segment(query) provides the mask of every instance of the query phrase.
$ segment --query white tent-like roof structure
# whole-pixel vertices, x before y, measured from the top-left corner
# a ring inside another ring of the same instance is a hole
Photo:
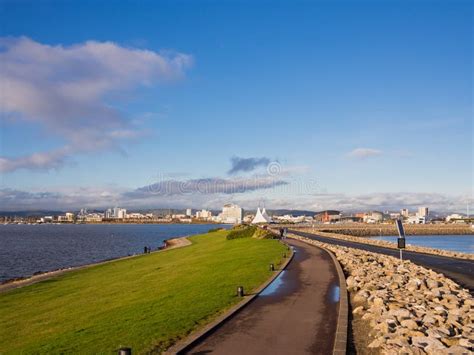
[[[272,221],[271,219],[266,212],[265,208],[262,209],[264,210],[260,210],[260,208],[258,208],[257,211],[255,218],[252,220],[252,224],[265,223],[271,223]]]

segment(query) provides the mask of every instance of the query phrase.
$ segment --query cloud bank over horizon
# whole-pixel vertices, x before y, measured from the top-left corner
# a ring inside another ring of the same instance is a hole
[[[162,182],[161,186],[151,185],[135,189],[102,187],[88,188],[65,188],[54,191],[25,191],[16,189],[4,188],[0,189],[0,205],[3,211],[42,210],[78,210],[82,208],[104,209],[115,206],[125,207],[131,209],[176,208],[204,208],[220,209],[223,204],[231,202],[237,203],[247,209],[254,209],[264,200],[268,209],[293,209],[317,211],[328,209],[336,209],[347,213],[372,210],[391,211],[398,211],[404,207],[414,211],[420,206],[428,206],[432,211],[443,212],[465,212],[468,204],[472,205],[474,201],[470,194],[458,195],[452,195],[437,193],[413,193],[409,192],[391,193],[375,193],[354,195],[342,193],[331,194],[323,193],[303,196],[297,200],[284,197],[268,198],[267,194],[263,197],[247,195],[243,192],[262,190],[271,191],[286,183],[280,180],[272,181],[268,179],[255,182],[245,181],[235,181],[223,179],[198,179],[192,180]],[[160,191],[166,187],[169,191]]]
[[[5,173],[20,169],[35,170],[45,170],[61,167],[70,156],[80,153],[100,151],[120,146],[123,142],[135,139],[143,135],[143,130],[134,124],[127,113],[119,107],[126,99],[128,93],[141,87],[150,87],[159,83],[173,82],[182,78],[193,63],[193,57],[187,54],[169,51],[161,53],[148,50],[130,48],[111,42],[88,41],[67,46],[42,44],[27,37],[0,37],[0,72],[2,91],[0,98],[0,112],[2,121],[15,122],[39,127],[48,136],[55,137],[65,142],[62,146],[46,151],[35,151],[29,155],[17,156],[0,156],[0,172]]]

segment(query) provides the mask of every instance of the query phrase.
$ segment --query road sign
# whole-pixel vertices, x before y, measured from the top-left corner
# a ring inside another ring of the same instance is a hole
[[[397,219],[396,222],[397,227],[399,235],[398,242],[398,248],[400,251],[400,260],[403,261],[402,249],[405,249],[406,246],[405,241],[405,233],[403,225],[401,219]]]
[[[405,238],[398,238],[398,248],[400,249],[404,249],[406,247],[405,244]]]
[[[403,224],[402,225],[402,220],[398,219],[396,220],[396,224],[400,238],[405,238],[405,234]]]

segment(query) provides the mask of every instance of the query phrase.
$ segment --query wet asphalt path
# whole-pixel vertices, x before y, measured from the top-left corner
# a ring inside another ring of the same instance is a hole
[[[407,251],[403,251],[403,258],[411,261],[417,264],[431,269],[437,272],[442,273],[452,279],[465,288],[469,289],[470,293],[474,294],[474,260],[469,260],[459,259]],[[398,250],[371,245],[321,236],[315,234],[293,230],[288,232],[329,244],[345,246],[393,256],[399,258],[399,252]]]
[[[295,248],[294,258],[280,276],[253,301],[200,342],[185,352],[189,354],[244,354],[248,355],[283,354],[331,354],[333,348],[337,319],[339,292],[339,284],[336,270],[330,256],[323,250],[314,246],[294,240],[288,240],[288,244]]]

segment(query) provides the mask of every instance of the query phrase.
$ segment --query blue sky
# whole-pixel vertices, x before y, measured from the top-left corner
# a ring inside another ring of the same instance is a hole
[[[140,2],[84,1],[2,1],[0,6],[1,106],[1,209],[104,207],[117,204],[133,207],[217,207],[230,200],[251,209],[262,203],[271,208],[346,209],[417,207],[425,204],[439,210],[463,210],[472,196],[473,177],[472,76],[472,2],[466,1],[295,1],[270,2],[230,1],[144,1]],[[171,191],[143,196],[142,190],[165,181],[193,185],[197,180],[240,188],[236,191],[193,191],[179,194]],[[252,168],[228,174],[236,160]],[[277,174],[267,172],[270,164],[278,165]],[[258,159],[267,163],[251,165]]]

